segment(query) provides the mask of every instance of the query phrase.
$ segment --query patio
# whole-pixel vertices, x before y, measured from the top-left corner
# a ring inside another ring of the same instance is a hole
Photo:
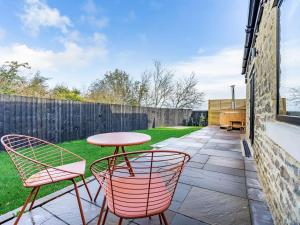
[[[240,134],[234,131],[228,132],[217,127],[207,127],[180,138],[171,138],[152,146],[156,149],[174,149],[184,151],[188,153],[193,157],[184,170],[177,188],[172,204],[166,214],[169,223],[173,225],[236,224],[248,225],[253,224],[273,224],[272,218],[264,199],[263,194],[256,173],[256,169],[253,160],[248,158],[244,158],[241,151]],[[20,220],[20,224],[81,224],[80,216],[74,191],[71,186],[60,191],[40,199],[36,202],[36,206],[31,213],[25,213]],[[88,224],[96,224],[98,218],[99,210],[103,197],[100,193],[96,203],[90,201],[84,187],[79,187],[85,216]],[[130,224],[134,225],[141,224],[159,224],[158,216],[151,219],[143,219],[123,221],[123,224]],[[95,195],[99,185],[91,177],[88,184],[92,195]],[[105,224],[116,224],[118,219],[110,213]],[[0,222],[9,219],[16,211],[0,216]],[[4,223],[5,225],[13,224],[14,220],[12,219]]]

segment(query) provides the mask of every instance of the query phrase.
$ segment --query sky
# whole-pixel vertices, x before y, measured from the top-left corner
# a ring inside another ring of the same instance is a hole
[[[299,100],[300,93],[300,78],[299,74],[300,68],[300,18],[300,0],[291,0],[287,1],[284,1],[281,7],[280,22],[280,29],[281,33],[280,38],[280,63],[281,61],[280,70],[280,95],[286,98],[286,109],[289,111],[296,111],[300,112],[300,98]],[[293,95],[293,89],[298,91],[296,95]],[[298,100],[294,99],[298,96]]]
[[[151,70],[154,60],[160,60],[165,67],[174,72],[175,79],[180,79],[194,72],[199,80],[199,84],[197,88],[205,93],[205,99],[231,98],[230,85],[236,84],[236,98],[245,98],[244,78],[241,74],[241,69],[248,5],[248,0],[108,0],[67,0],[63,1],[59,0],[0,0],[0,65],[7,61],[16,60],[29,63],[33,70],[40,70],[42,75],[51,78],[48,82],[51,86],[61,84],[86,90],[91,82],[102,77],[106,71],[118,68],[127,71],[133,79],[139,79],[144,70]]]

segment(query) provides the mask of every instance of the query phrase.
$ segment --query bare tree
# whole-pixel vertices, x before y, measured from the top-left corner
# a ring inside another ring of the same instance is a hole
[[[194,73],[193,72],[190,76],[182,80],[177,81],[174,88],[173,95],[171,99],[172,103],[173,108],[193,108],[201,105],[204,101],[204,93],[197,90],[197,87],[198,81]]]
[[[172,94],[172,85],[173,73],[162,66],[161,62],[157,61],[154,61],[154,70],[149,72],[146,71],[143,76],[150,80],[150,89],[147,96],[146,94],[146,96],[145,103],[146,101],[146,106],[161,107],[168,106],[170,102],[169,101]]]
[[[131,92],[130,92],[131,94],[130,105],[136,106],[147,105],[145,104],[148,98],[150,87],[150,81],[148,76],[146,75],[148,74],[143,74],[141,78],[141,81],[135,81],[132,83]]]
[[[296,105],[300,105],[300,87],[296,88],[290,88],[290,96],[289,100],[295,104]]]

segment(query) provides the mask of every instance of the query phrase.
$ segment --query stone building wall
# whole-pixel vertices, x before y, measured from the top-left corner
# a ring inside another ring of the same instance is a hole
[[[249,78],[252,70],[255,74],[255,108],[254,142],[252,146],[253,155],[257,164],[258,174],[263,187],[264,193],[274,220],[275,224],[300,224],[300,163],[290,156],[284,149],[279,146],[271,139],[266,135],[266,122],[272,121],[276,121],[276,97],[277,93],[276,82],[276,66],[278,62],[276,61],[277,41],[277,32],[278,26],[277,22],[278,8],[273,6],[273,0],[268,0],[264,5],[264,9],[257,36],[255,46],[257,53],[256,57],[252,59],[247,69],[247,77]],[[247,101],[247,120],[246,137],[249,137],[249,114],[250,104],[249,100],[250,94],[250,80],[248,79],[246,95]]]

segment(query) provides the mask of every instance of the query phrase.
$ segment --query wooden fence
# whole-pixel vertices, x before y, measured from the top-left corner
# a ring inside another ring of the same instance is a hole
[[[127,131],[139,129],[145,129],[153,127],[187,125],[192,112],[190,109],[176,109],[158,108],[136,107],[121,105],[116,105],[70,101],[48,99],[5,95],[0,95],[0,137],[6,134],[13,133],[23,134],[38,137],[56,143],[71,140],[82,139],[94,134],[108,132],[123,131]]]
[[[230,99],[218,99],[216,100],[209,100],[208,103],[208,125],[220,125],[220,112],[223,110],[231,109],[232,105],[232,100]],[[244,99],[236,99],[236,109],[246,112],[246,100]]]

